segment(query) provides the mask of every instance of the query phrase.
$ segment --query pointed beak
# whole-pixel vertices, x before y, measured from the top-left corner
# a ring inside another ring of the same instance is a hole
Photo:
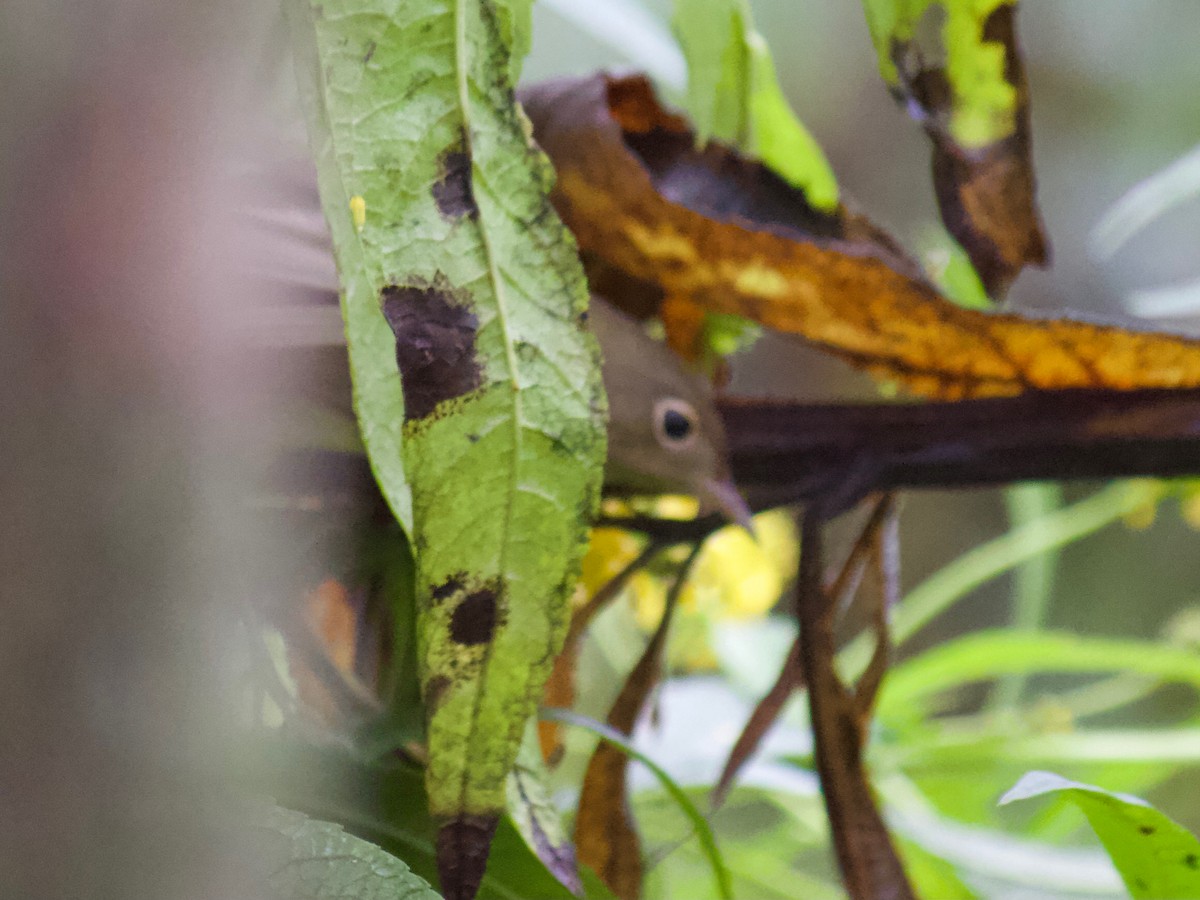
[[[732,523],[738,524],[747,530],[751,536],[755,536],[751,510],[731,479],[706,478],[699,485],[698,495],[701,506],[701,513],[719,511]]]

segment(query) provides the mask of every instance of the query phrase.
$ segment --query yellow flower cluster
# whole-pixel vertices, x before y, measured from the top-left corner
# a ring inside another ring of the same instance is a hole
[[[689,668],[707,668],[716,663],[706,640],[708,625],[722,620],[755,618],[765,615],[778,600],[795,573],[799,554],[798,536],[792,516],[779,509],[755,516],[753,536],[739,526],[729,526],[713,534],[705,543],[682,590],[675,625],[677,652],[670,653],[675,662]],[[642,539],[616,529],[602,528],[593,530],[589,549],[583,561],[582,583],[588,597],[633,561],[644,546]],[[661,563],[634,573],[624,593],[642,630],[651,631],[661,620],[674,566],[664,567]],[[695,500],[681,497],[663,497],[655,502],[653,514],[665,518],[687,518],[696,516]],[[675,548],[665,558],[676,566],[686,554],[686,548]]]

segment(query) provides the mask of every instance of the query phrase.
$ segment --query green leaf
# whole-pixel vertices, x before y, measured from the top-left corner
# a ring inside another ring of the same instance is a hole
[[[1192,685],[1200,691],[1200,657],[1188,650],[1169,647],[1159,643],[1046,632],[1032,634],[999,629],[968,635],[941,645],[897,666],[884,681],[878,708],[879,719],[892,723],[909,722],[922,715],[925,704],[938,692],[982,680],[1017,674],[1062,673],[1130,672]]]
[[[553,804],[547,784],[547,771],[541,755],[535,723],[531,719],[513,771],[509,774],[507,788],[507,807],[510,818],[528,847],[562,883],[577,893],[581,890],[580,874],[575,852],[558,808]]]
[[[1033,771],[1025,774],[999,801],[1001,805],[1020,800],[1049,795],[1062,795],[1081,809],[1104,846],[1134,898],[1200,897],[1200,843],[1194,835],[1139,798],[1072,781],[1048,772]]]
[[[728,900],[733,896],[729,871],[715,840],[711,827],[706,819],[688,796],[686,791],[656,762],[638,750],[625,735],[603,723],[564,709],[542,709],[542,718],[587,729],[647,767],[690,822],[704,855],[709,863],[717,895],[722,900]]]
[[[817,209],[831,211],[837,207],[838,195],[836,180],[819,145],[795,116],[780,87],[769,48],[754,26],[749,0],[674,0],[673,25],[688,64],[687,106],[699,141],[717,138],[755,156],[804,193],[808,203]]]
[[[919,34],[934,21],[934,15],[941,15],[940,41],[946,76],[952,96],[948,129],[958,143],[967,148],[984,147],[1013,133],[1017,125],[1018,103],[1017,89],[1005,79],[1005,49],[1002,44],[984,40],[984,27],[989,16],[999,7],[1006,4],[1015,5],[1015,0],[862,0],[871,36],[876,48],[880,73],[889,87],[898,90],[903,87],[893,54],[915,41],[919,43]],[[921,53],[934,53],[923,47]]]
[[[257,858],[270,873],[268,884],[272,895],[297,900],[417,900],[440,900],[440,895],[423,879],[411,871],[405,863],[371,843],[348,834],[337,824],[311,819],[300,813],[274,806],[266,814],[258,827],[285,839],[275,853]]]
[[[285,806],[338,823],[373,842],[408,865],[418,875],[430,882],[437,877],[436,850],[433,838],[436,826],[429,814],[422,770],[393,756],[369,761],[354,751],[342,747],[309,745],[277,739],[264,739],[243,756],[253,792],[272,795]],[[479,890],[478,900],[575,900],[575,896],[554,877],[530,850],[507,816],[502,818],[496,832],[488,868]],[[587,894],[605,900],[603,894]]]
[[[573,242],[548,203],[551,167],[533,144],[512,92],[512,49],[528,19],[527,2],[497,5],[483,0],[293,0],[293,23],[309,84],[308,103],[324,208],[331,225],[342,279],[356,403],[369,455],[385,494],[414,539],[422,687],[428,719],[430,809],[439,819],[495,821],[505,804],[505,781],[564,632],[588,519],[597,504],[604,453],[604,407],[596,344],[582,323],[587,291]],[[411,522],[406,521],[404,475],[411,491]]]

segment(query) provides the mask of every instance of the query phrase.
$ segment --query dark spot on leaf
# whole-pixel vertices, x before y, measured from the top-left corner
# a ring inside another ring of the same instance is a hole
[[[441,702],[442,697],[451,684],[451,679],[441,675],[438,675],[431,678],[425,687],[424,695],[425,697],[425,705],[430,716],[437,709]]]
[[[1138,890],[1143,892],[1147,890],[1148,886],[1144,879],[1139,877],[1134,879],[1134,883]]]
[[[498,614],[497,605],[497,591],[491,587],[483,587],[467,595],[452,613],[450,623],[450,636],[457,644],[469,646],[483,644],[490,641],[497,623]]]
[[[473,196],[472,171],[472,163],[470,155],[465,151],[465,139],[458,144],[444,151],[438,158],[439,174],[432,188],[432,194],[440,212],[445,218],[455,220],[465,217],[477,217],[478,209]]]
[[[377,43],[373,40],[368,43],[366,51],[363,58],[363,63],[365,64],[370,62],[377,48]]]
[[[477,443],[480,439],[480,435],[473,433],[467,433],[467,439],[471,444]]]
[[[384,314],[396,338],[396,355],[403,386],[406,421],[421,420],[433,414],[440,403],[463,396],[478,388],[482,380],[480,366],[475,357],[476,317],[440,275],[433,285],[390,285],[383,288],[381,298]]]
[[[443,896],[448,900],[473,900],[477,893],[485,870],[492,840],[498,821],[498,816],[463,815],[452,820],[439,829],[437,840],[437,864]]]
[[[1200,864],[1200,858],[1195,854],[1187,854],[1184,859],[1184,863],[1189,869],[1196,870]]]
[[[1156,829],[1152,826],[1147,825],[1143,825],[1138,828],[1140,833],[1147,836],[1155,834]]]
[[[434,587],[431,593],[431,598],[435,603],[444,600],[458,592],[463,588],[465,575],[464,573],[456,573],[448,578],[441,584]]]

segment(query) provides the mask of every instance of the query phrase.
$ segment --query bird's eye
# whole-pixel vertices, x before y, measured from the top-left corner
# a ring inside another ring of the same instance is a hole
[[[655,436],[661,445],[674,449],[681,449],[691,445],[696,439],[698,431],[697,415],[695,409],[685,401],[677,398],[665,398],[656,403],[653,411]]]

